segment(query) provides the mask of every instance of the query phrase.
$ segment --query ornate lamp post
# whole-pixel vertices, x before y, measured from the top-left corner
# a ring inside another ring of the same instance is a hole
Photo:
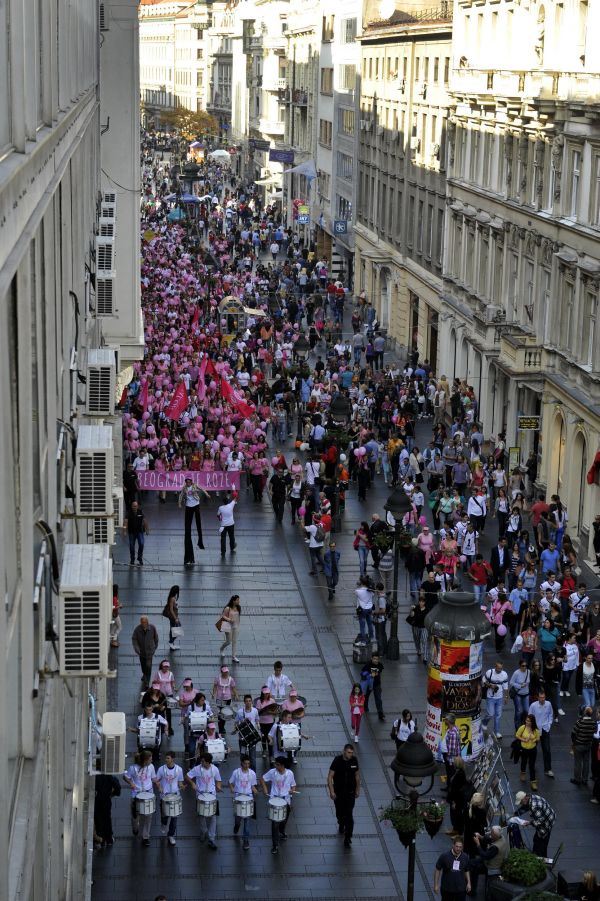
[[[390,636],[387,643],[386,658],[390,660],[399,660],[398,611],[399,605],[398,592],[399,567],[401,538],[405,532],[402,523],[404,516],[413,508],[403,488],[396,487],[388,498],[384,506],[387,515],[386,519],[388,525],[393,524],[394,534],[394,557],[393,584],[391,608],[391,619]]]
[[[197,163],[191,160],[186,163],[181,172],[180,180],[183,184],[185,191],[190,194],[193,194],[193,185],[198,179],[198,175],[200,171],[200,168]]]
[[[438,807],[433,803],[423,812],[419,810],[419,799],[430,792],[438,768],[433,755],[420,733],[414,731],[397,752],[391,767],[398,796],[392,804],[392,810],[404,819],[404,823],[396,821],[395,827],[403,844],[409,848],[406,901],[414,901],[414,887],[416,836],[424,824],[432,838],[438,830],[443,817],[443,807]],[[426,787],[419,791],[425,782]]]

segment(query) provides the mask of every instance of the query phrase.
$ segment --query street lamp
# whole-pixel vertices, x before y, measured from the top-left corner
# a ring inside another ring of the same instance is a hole
[[[180,180],[183,184],[185,191],[190,194],[193,194],[193,185],[198,179],[198,175],[200,171],[200,168],[198,164],[192,160],[186,163],[181,172]]]
[[[390,766],[394,773],[394,783],[399,796],[396,800],[404,799],[405,803],[403,810],[408,814],[412,814],[415,821],[417,820],[419,798],[425,795],[431,790],[438,767],[432,752],[425,743],[422,735],[415,731],[409,735],[407,739],[398,750]],[[415,827],[403,830],[401,840],[408,843],[409,852],[406,901],[414,901],[414,883],[417,827],[415,823]],[[429,779],[429,784],[424,790],[418,791],[425,779]],[[440,807],[438,818],[441,824],[442,809]]]
[[[392,514],[394,531],[394,557],[393,586],[391,608],[391,619],[390,636],[387,643],[386,658],[390,660],[399,660],[398,620],[398,610],[399,606],[398,593],[398,586],[400,551],[400,539],[404,531],[402,522],[404,517],[412,508],[412,504],[402,487],[396,487],[388,498],[384,506],[387,514]],[[390,523],[386,516],[386,522]]]

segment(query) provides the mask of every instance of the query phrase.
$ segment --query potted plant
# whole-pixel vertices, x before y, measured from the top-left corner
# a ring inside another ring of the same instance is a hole
[[[421,808],[421,813],[425,830],[432,839],[439,830],[442,824],[446,807],[446,804],[441,804],[434,800],[431,800]]]
[[[404,847],[408,847],[418,833],[422,831],[424,827],[423,819],[419,810],[411,807],[402,807],[392,804],[381,811],[380,818],[381,822],[389,822],[396,831],[400,840]]]
[[[379,532],[374,536],[373,542],[380,551],[383,556],[393,545],[394,538],[393,537],[393,533],[387,532]]]
[[[555,887],[555,878],[548,870],[543,860],[533,853],[526,849],[512,849],[502,866],[500,878],[491,880],[488,886],[488,897],[494,901],[508,901],[524,894],[524,889],[534,888],[534,892],[529,894],[538,894],[548,891],[552,892]]]

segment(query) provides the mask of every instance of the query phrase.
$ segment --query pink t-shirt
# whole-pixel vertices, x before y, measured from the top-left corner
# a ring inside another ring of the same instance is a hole
[[[429,532],[425,533],[421,533],[418,537],[418,545],[425,555],[426,561],[428,563],[430,562],[433,551],[434,543],[434,536]]]

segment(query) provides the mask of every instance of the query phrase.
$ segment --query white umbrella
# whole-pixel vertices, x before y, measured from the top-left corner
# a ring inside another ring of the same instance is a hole
[[[209,153],[209,157],[215,161],[231,163],[231,157],[228,151],[222,149],[218,149]]]

